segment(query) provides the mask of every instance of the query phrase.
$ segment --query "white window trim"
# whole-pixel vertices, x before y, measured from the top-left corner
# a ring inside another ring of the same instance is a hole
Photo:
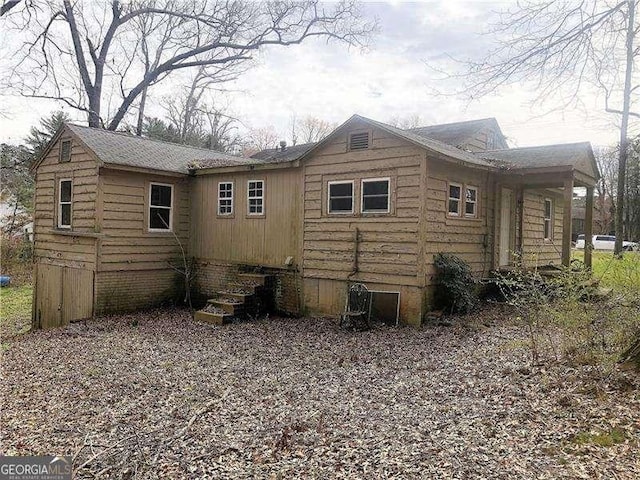
[[[463,184],[458,183],[454,182],[448,182],[447,187],[447,196],[446,211],[448,216],[455,217],[461,217],[461,210],[463,205],[465,189]],[[456,200],[458,203],[458,209],[457,213],[451,212],[449,210],[449,204],[451,200]],[[458,198],[451,197],[451,186],[457,186],[460,190],[460,197]]]
[[[554,204],[553,199],[549,198],[550,197],[545,197],[543,201],[543,234],[544,240],[553,240],[554,230]],[[550,205],[550,217],[546,217],[546,205],[548,201]],[[548,220],[549,224],[549,236],[545,236],[545,227]]]
[[[390,177],[382,177],[380,178],[369,178],[361,180],[360,199],[361,199],[360,206],[360,210],[362,214],[381,214],[390,213],[391,205],[391,181]],[[375,182],[377,181],[386,181],[388,185],[387,202],[387,210],[372,210],[364,211],[364,183]]]
[[[252,217],[263,216],[265,215],[265,188],[266,184],[263,179],[251,179],[247,181],[247,215]],[[250,197],[250,182],[262,182],[262,195],[258,197]],[[261,199],[261,204],[262,210],[260,213],[256,212],[250,213],[250,199]]]
[[[72,229],[72,223],[73,205],[72,207],[73,199],[73,180],[70,178],[61,178],[58,182],[58,209],[57,228],[62,229]],[[71,197],[69,202],[62,202],[61,195],[62,191],[61,184],[67,181],[71,183]],[[62,222],[62,204],[66,205],[66,204],[70,205],[70,225],[64,225],[60,222]]]
[[[329,181],[327,184],[327,213],[333,215],[353,214],[355,205],[355,182],[352,180],[344,180],[342,181]],[[331,198],[330,191],[332,185],[337,185],[340,184],[351,184],[352,188],[351,203],[351,207],[350,211],[331,211]]]
[[[467,218],[477,218],[478,216],[479,191],[479,187],[472,185],[466,185],[464,195],[464,216]],[[469,215],[466,211],[467,198],[466,195],[467,190],[471,190],[475,190],[475,202],[468,202],[474,204],[474,213]]]
[[[217,211],[217,215],[222,216],[229,216],[233,215],[234,211],[234,194],[235,196],[234,187],[234,182],[230,181],[223,182],[218,182],[218,194]],[[231,197],[224,197],[224,198],[220,196],[220,189],[221,185],[231,185]],[[221,213],[221,200],[230,200],[231,204],[231,208],[230,212]]]
[[[174,201],[174,197],[175,189],[173,184],[168,184],[156,182],[150,182],[149,185],[148,201],[147,218],[148,232],[173,232],[173,221],[174,217],[173,213]],[[151,204],[152,190],[152,186],[165,186],[171,188],[171,199],[169,207],[153,205]],[[169,210],[169,228],[151,228],[151,208],[161,208]]]

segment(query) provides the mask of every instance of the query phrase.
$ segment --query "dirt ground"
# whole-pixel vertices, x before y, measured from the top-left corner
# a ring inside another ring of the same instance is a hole
[[[0,397],[1,453],[11,455],[52,454],[74,456],[75,478],[463,478],[620,478],[640,478],[640,396],[637,376],[618,371],[603,380],[589,367],[569,367],[558,363],[531,368],[524,344],[526,330],[508,319],[508,310],[497,308],[462,320],[452,319],[450,325],[427,326],[419,329],[380,327],[368,332],[344,332],[333,319],[268,319],[219,327],[192,322],[186,310],[164,310],[102,318],[56,330],[34,332],[8,340],[3,345]]]

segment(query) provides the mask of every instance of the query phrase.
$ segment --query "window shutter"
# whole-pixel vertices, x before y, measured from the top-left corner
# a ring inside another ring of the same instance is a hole
[[[358,150],[369,149],[369,132],[360,132],[358,133],[351,133],[349,140],[349,148],[351,151]]]

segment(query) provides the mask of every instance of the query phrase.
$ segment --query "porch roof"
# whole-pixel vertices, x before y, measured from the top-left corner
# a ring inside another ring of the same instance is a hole
[[[487,160],[492,160],[500,165],[502,172],[506,175],[524,176],[523,180],[538,183],[533,175],[538,175],[543,184],[545,172],[553,184],[557,182],[562,183],[562,179],[558,178],[557,174],[563,172],[573,172],[577,183],[583,186],[593,186],[600,176],[591,145],[588,141],[578,143],[562,144],[495,150],[475,154]]]

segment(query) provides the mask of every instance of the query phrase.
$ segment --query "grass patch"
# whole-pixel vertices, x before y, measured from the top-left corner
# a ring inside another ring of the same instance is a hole
[[[0,289],[0,331],[3,336],[11,336],[24,333],[30,329],[31,319],[31,312],[33,288],[30,284],[14,287],[5,287]]]
[[[602,447],[611,447],[618,444],[624,443],[628,437],[626,432],[619,428],[614,428],[607,432],[581,432],[575,435],[572,439],[572,443],[579,445],[594,445]]]
[[[613,288],[622,293],[626,292],[631,293],[640,293],[640,252],[625,252],[622,259],[615,258],[612,252],[602,252],[594,251],[592,255],[592,268],[594,277],[600,280],[602,286]],[[583,251],[578,250],[573,253],[574,258],[583,261],[584,257]]]

